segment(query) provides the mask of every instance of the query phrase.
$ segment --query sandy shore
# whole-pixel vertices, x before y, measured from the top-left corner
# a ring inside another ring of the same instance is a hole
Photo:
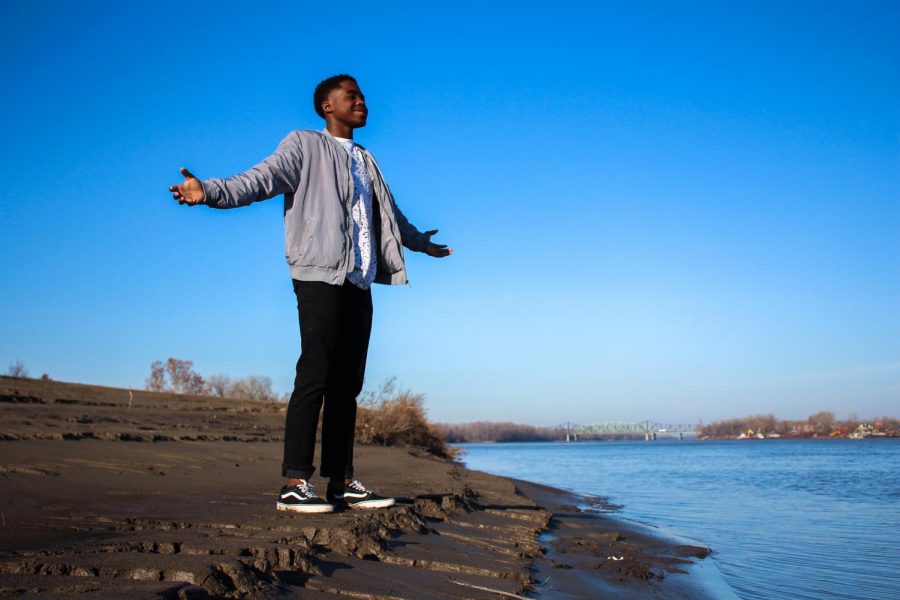
[[[368,486],[399,499],[392,509],[303,516],[276,511],[284,406],[201,397],[191,397],[0,377],[0,596],[111,598],[394,598],[421,599],[538,597],[543,598],[702,598],[734,597],[721,584],[704,548],[668,540],[607,514],[602,499],[577,497],[560,490],[488,475],[402,448],[358,447],[355,459],[358,477]]]

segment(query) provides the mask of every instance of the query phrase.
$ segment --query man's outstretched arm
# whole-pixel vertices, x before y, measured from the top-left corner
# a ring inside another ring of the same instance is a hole
[[[298,184],[302,160],[299,140],[295,132],[286,137],[273,154],[249,170],[226,179],[211,179],[201,182],[189,171],[182,166],[181,173],[185,179],[181,184],[170,186],[169,190],[180,204],[196,205],[203,204],[218,208],[232,208],[249,205],[253,202],[262,200],[293,191]]]
[[[394,211],[401,237],[402,244],[412,250],[425,253],[433,257],[443,258],[452,254],[452,249],[443,244],[436,244],[431,241],[432,236],[439,232],[437,229],[428,231],[423,233],[418,231],[416,227],[412,225],[398,207],[394,203]]]

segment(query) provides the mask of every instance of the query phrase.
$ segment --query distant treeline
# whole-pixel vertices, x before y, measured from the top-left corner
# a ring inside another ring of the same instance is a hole
[[[881,417],[869,420],[863,420],[851,414],[847,419],[839,420],[831,411],[821,411],[803,420],[777,419],[774,414],[755,415],[718,421],[697,427],[697,435],[702,438],[775,437],[792,437],[796,438],[811,437],[900,437],[900,420],[893,417]],[[566,439],[566,429],[558,427],[537,427],[530,425],[507,422],[478,421],[460,424],[433,424],[433,431],[450,443],[509,442],[558,441]],[[642,438],[642,435],[605,436],[610,439]],[[578,435],[578,439],[586,441],[590,437]],[[598,439],[595,435],[589,439]]]
[[[508,422],[495,422],[480,421],[471,423],[455,424],[435,424],[435,428],[449,443],[508,442],[539,441],[552,441],[565,439],[565,430],[559,428],[539,427]]]
[[[755,415],[718,421],[702,426],[698,432],[700,437],[723,438],[759,436],[799,437],[828,436],[834,437],[853,436],[900,436],[900,421],[893,417],[881,417],[869,420],[863,420],[852,414],[847,419],[841,420],[837,419],[834,413],[829,411],[821,411],[803,420],[778,420],[773,414]]]

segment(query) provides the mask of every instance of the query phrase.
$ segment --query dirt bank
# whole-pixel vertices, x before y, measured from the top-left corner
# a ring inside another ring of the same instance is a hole
[[[399,499],[395,508],[372,512],[349,511],[308,517],[274,511],[279,475],[283,405],[163,394],[0,377],[0,596],[111,598],[333,598],[494,598],[511,597],[584,598],[622,597],[711,598],[690,569],[704,563],[705,549],[666,541],[604,515],[600,498],[592,510],[580,499],[559,490],[487,475],[401,448],[359,447],[355,459],[358,476],[369,486]]]

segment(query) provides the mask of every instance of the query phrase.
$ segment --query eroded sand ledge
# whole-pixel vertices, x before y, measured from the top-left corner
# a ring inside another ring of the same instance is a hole
[[[356,454],[357,474],[368,486],[398,498],[397,507],[379,511],[348,511],[327,515],[296,515],[274,510],[279,474],[283,405],[150,393],[53,382],[0,378],[0,518],[0,594],[37,597],[132,598],[469,598],[535,597],[554,598],[699,598],[729,595],[696,573],[708,565],[705,548],[670,542],[604,514],[602,500],[578,498],[559,490],[484,474],[400,448],[358,447]]]

